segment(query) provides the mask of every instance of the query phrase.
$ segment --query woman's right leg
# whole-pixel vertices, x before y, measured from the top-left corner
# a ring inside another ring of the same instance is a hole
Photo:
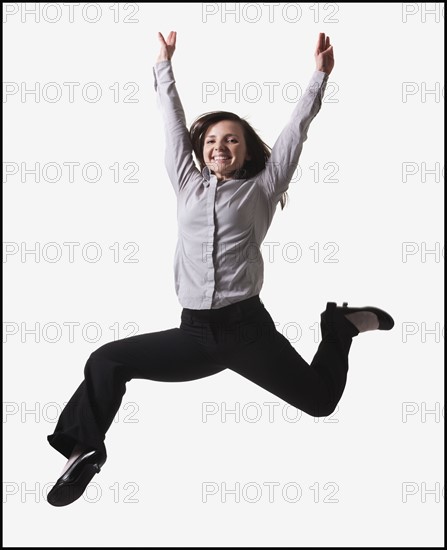
[[[202,378],[222,371],[225,367],[214,360],[212,356],[179,328],[174,328],[162,331],[133,336],[105,344],[92,353],[86,363],[84,371],[85,377],[61,413],[54,432],[46,438],[51,445],[68,459],[77,448],[90,448],[99,450],[106,457],[106,451],[104,443],[105,435],[119,408],[126,390],[126,382],[132,379],[145,379],[157,381],[174,382],[188,381]]]

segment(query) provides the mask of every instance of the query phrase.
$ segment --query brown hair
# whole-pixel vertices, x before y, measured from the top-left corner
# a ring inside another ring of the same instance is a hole
[[[248,154],[252,160],[246,160],[243,167],[234,174],[234,179],[242,179],[254,177],[264,169],[271,154],[271,148],[265,143],[261,139],[253,128],[246,120],[231,112],[221,111],[212,111],[204,114],[198,117],[192,124],[189,132],[195,156],[199,162],[201,171],[206,165],[203,156],[203,151],[205,135],[209,127],[218,122],[225,120],[237,121],[243,128]],[[284,209],[288,195],[285,191],[280,198],[281,209]]]

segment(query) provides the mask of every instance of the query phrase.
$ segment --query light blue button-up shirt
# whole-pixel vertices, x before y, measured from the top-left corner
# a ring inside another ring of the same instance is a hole
[[[296,106],[288,123],[273,146],[271,156],[264,170],[251,179],[232,179],[219,182],[207,166],[201,172],[194,163],[192,146],[182,105],[176,88],[171,61],[160,61],[153,68],[155,88],[164,123],[166,144],[165,165],[177,198],[178,238],[174,260],[175,289],[181,306],[190,309],[217,309],[251,297],[260,293],[263,284],[264,266],[261,251],[261,245],[271,224],[279,200],[288,187],[297,165],[310,123],[320,109],[328,78],[326,73],[315,70],[309,84]]]

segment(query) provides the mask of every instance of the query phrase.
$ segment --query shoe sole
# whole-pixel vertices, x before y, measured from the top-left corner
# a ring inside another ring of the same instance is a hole
[[[70,504],[79,498],[84,492],[87,486],[96,473],[100,472],[100,468],[94,464],[87,464],[79,475],[77,479],[69,483],[65,483],[55,487],[48,493],[47,500],[52,506],[64,506]]]

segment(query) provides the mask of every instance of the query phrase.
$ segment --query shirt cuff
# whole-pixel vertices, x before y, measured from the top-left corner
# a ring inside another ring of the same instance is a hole
[[[324,81],[328,79],[329,75],[323,71],[315,70],[312,76],[312,80],[315,82],[323,83]]]

